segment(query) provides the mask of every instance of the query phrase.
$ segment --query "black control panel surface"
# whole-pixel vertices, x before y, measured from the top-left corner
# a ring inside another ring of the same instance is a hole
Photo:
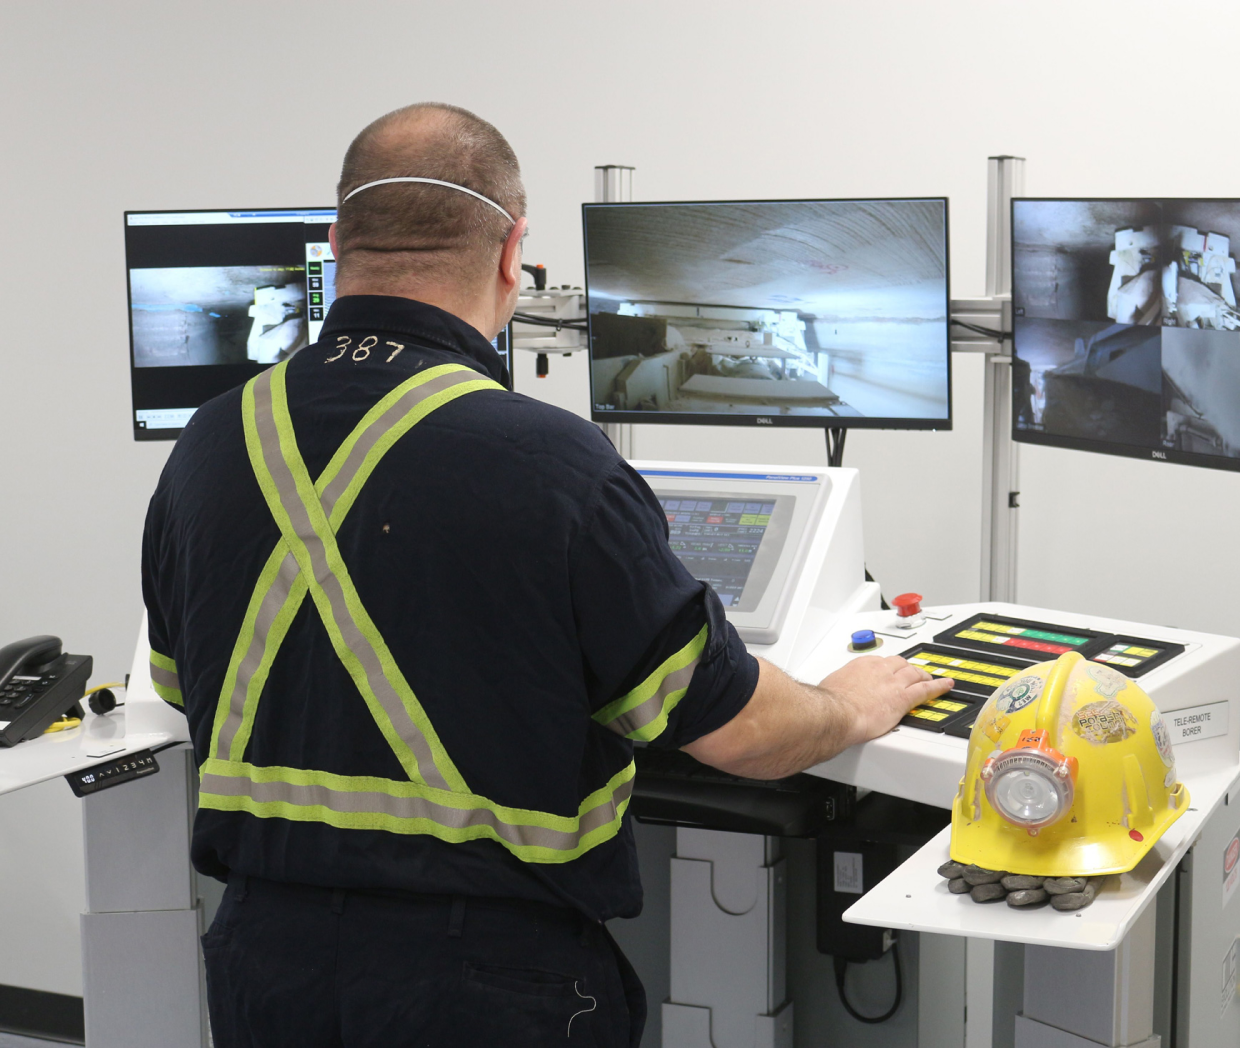
[[[1136,678],[1185,651],[1184,645],[1174,642],[1158,641],[1094,630],[983,613],[974,615],[936,635],[935,641],[941,644],[991,653],[1001,652],[1007,656],[1037,662],[1052,660],[1070,652],[1077,652],[1091,661],[1113,666],[1132,678]]]
[[[956,734],[953,729],[966,722],[970,726],[987,698],[1007,681],[1034,663],[1028,661],[987,654],[982,655],[941,645],[923,643],[901,652],[902,657],[934,676],[952,678],[957,684],[951,692],[917,706],[901,721],[901,725],[937,732]]]

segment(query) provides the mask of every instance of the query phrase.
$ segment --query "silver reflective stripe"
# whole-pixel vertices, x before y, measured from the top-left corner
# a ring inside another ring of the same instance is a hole
[[[373,814],[401,820],[426,820],[451,830],[486,826],[503,840],[518,847],[537,847],[555,851],[573,850],[586,835],[616,819],[633,788],[633,778],[620,783],[607,801],[581,814],[575,831],[565,831],[539,826],[504,822],[491,808],[481,807],[460,808],[442,805],[421,797],[396,797],[380,791],[339,791],[320,784],[294,784],[286,782],[255,782],[250,779],[206,773],[201,778],[201,791],[205,794],[248,798],[258,803],[277,803],[302,808],[319,807],[345,814]]]
[[[667,675],[662,681],[657,691],[649,698],[637,706],[619,715],[604,726],[625,737],[655,721],[663,712],[664,703],[671,694],[688,688],[694,672],[700,661],[700,655],[687,665]]]
[[[261,664],[272,624],[288,598],[291,590],[301,571],[292,553],[288,552],[282,561],[275,580],[264,596],[257,614],[250,643],[239,667],[229,701],[229,713],[221,729],[215,756],[221,759],[228,759],[233,741],[242,721],[249,684]]]
[[[366,456],[385,434],[423,401],[439,392],[465,382],[475,382],[484,377],[470,370],[469,372],[452,372],[439,376],[411,389],[400,398],[360,435],[334,479],[324,488],[321,498],[324,513],[330,518],[338,500],[352,481],[363,464]]]
[[[397,735],[413,754],[422,778],[431,787],[448,790],[448,785],[436,763],[426,739],[410,718],[401,699],[384,673],[377,653],[358,627],[349,610],[342,587],[327,562],[325,547],[313,527],[307,510],[298,493],[295,481],[280,449],[279,437],[273,416],[270,386],[272,370],[268,369],[254,381],[255,422],[264,462],[277,490],[282,507],[292,523],[293,531],[304,544],[312,566],[314,579],[325,596],[344,644],[358,661],[373,693],[390,720]]]
[[[150,671],[151,679],[153,683],[165,688],[180,691],[179,677],[177,673],[160,667],[151,662],[150,665]]]
[[[292,587],[300,572],[296,559],[291,552],[286,554],[274,583],[263,596],[255,621],[253,633],[245,655],[240,663],[228,701],[229,712],[221,728],[215,754],[220,759],[229,759],[232,745],[244,718],[246,702],[251,683],[263,660],[272,624],[289,597]],[[323,491],[321,502],[325,515],[330,517],[339,498],[355,478],[367,455],[384,435],[425,399],[458,383],[476,381],[479,377],[474,371],[458,372],[439,376],[409,390],[362,432],[336,475]]]

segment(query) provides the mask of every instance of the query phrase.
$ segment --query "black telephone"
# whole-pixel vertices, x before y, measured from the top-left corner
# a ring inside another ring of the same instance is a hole
[[[12,746],[27,739],[38,737],[54,722],[71,710],[75,716],[83,716],[80,701],[93,668],[92,657],[62,653],[62,641],[58,637],[42,635],[0,647],[0,746]]]

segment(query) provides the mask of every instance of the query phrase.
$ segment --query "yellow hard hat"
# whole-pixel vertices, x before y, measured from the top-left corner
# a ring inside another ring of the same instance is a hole
[[[1111,875],[1131,870],[1189,805],[1189,791],[1178,781],[1169,733],[1155,704],[1138,685],[1113,668],[1088,661],[1075,651],[1032,667],[1007,682],[988,699],[971,731],[966,769],[952,807],[951,858],[956,862],[1015,873],[1053,877]]]

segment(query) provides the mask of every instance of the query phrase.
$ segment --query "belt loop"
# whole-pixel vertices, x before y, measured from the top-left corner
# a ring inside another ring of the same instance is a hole
[[[331,910],[334,914],[339,915],[344,914],[345,894],[343,890],[337,888],[332,890],[331,899]]]
[[[454,938],[461,938],[463,933],[463,926],[465,915],[465,897],[460,895],[452,896],[448,930],[448,936]]]
[[[248,876],[242,874],[238,879],[238,888],[236,892],[235,898],[238,903],[244,902],[248,893]]]

